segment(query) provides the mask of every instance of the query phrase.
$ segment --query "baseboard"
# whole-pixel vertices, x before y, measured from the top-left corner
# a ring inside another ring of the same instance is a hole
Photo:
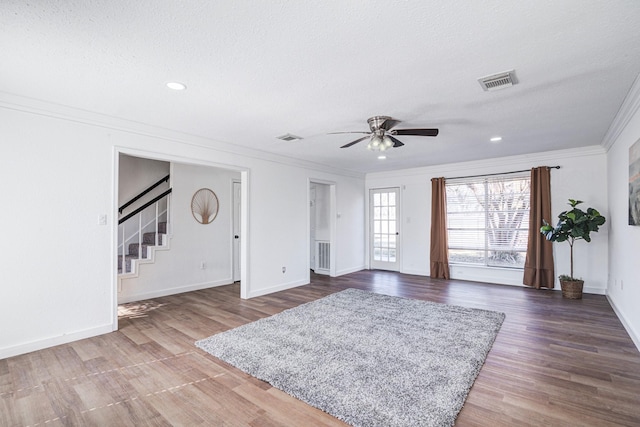
[[[230,277],[225,279],[212,282],[207,282],[172,288],[165,289],[137,294],[118,296],[118,303],[119,304],[157,298],[182,293],[220,286],[228,285],[234,283]]]
[[[429,271],[414,269],[402,269],[401,273],[411,275],[415,275],[420,276],[427,277],[431,276]]]
[[[336,271],[336,277],[361,271],[366,269],[366,266],[363,265],[361,266],[349,269],[347,269]]]
[[[110,324],[64,334],[39,340],[8,347],[0,348],[0,359],[3,359],[28,353],[72,342],[112,332],[114,331],[113,325],[110,322]]]
[[[267,288],[256,290],[248,290],[248,294],[247,298],[252,298],[269,294],[289,289],[309,284],[308,280],[300,280],[281,284]]]
[[[606,289],[592,287],[584,286],[583,289],[583,293],[601,295],[606,295]],[[560,289],[558,286],[558,290],[560,290]]]
[[[622,313],[617,307],[614,302],[609,295],[605,295],[615,313],[618,318],[621,322],[638,350],[640,351],[640,335],[635,331],[631,325],[626,319]]]

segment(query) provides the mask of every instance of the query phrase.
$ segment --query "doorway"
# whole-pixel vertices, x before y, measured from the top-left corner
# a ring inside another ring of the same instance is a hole
[[[370,268],[394,271],[399,271],[400,261],[399,244],[398,240],[400,235],[399,228],[399,188],[388,188],[384,189],[370,189],[370,234],[369,238],[370,246]]]
[[[247,273],[249,264],[246,241],[249,233],[240,234],[231,226],[237,224],[238,230],[246,230],[249,216],[247,199],[249,195],[248,186],[249,170],[234,166],[175,156],[169,154],[144,151],[129,148],[117,147],[114,151],[113,174],[114,186],[112,216],[118,219],[120,179],[127,179],[120,176],[121,170],[120,155],[189,166],[209,168],[213,171],[225,170],[237,174],[233,179],[234,184],[228,186],[226,191],[232,193],[228,198],[227,206],[231,205],[231,210],[227,210],[228,230],[232,233],[230,242],[224,250],[229,252],[229,258],[238,259],[237,269],[229,262],[227,269],[232,269],[224,279],[228,285],[230,279],[240,280],[240,298],[245,299],[249,298],[250,280]],[[113,267],[112,291],[110,301],[112,309],[112,330],[118,330],[118,309],[121,279],[117,272],[118,250],[118,221],[114,221],[112,229],[112,255],[111,263]],[[235,250],[235,240],[233,236],[238,235],[237,252]],[[199,262],[198,265],[208,268],[208,263]],[[238,211],[232,213],[236,200]],[[174,220],[176,212],[172,210],[170,215]],[[233,215],[239,219],[233,221],[228,215]],[[187,215],[189,223],[194,220],[191,216]],[[239,197],[235,197],[234,191],[238,191]],[[192,194],[184,192],[187,198]],[[174,187],[173,195],[177,194]],[[179,249],[177,245],[172,250]],[[233,185],[237,182],[237,187]]]
[[[309,270],[317,274],[322,274],[329,275],[333,277],[336,273],[335,258],[335,236],[336,222],[335,201],[336,187],[334,183],[310,180],[309,185],[309,199],[308,210],[309,225],[308,229],[309,243]]]

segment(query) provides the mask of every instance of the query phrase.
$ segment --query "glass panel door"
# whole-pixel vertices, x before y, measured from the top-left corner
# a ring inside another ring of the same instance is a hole
[[[398,240],[399,236],[398,221],[399,188],[392,188],[390,189],[371,189],[370,194],[370,265],[372,269],[379,269],[399,271],[399,259]]]

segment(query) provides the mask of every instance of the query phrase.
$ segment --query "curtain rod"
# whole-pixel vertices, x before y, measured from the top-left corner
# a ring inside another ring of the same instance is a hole
[[[445,180],[463,179],[468,178],[469,178],[492,176],[510,174],[516,173],[527,172],[531,170],[529,169],[525,169],[527,170],[522,170],[499,173],[485,174],[484,174],[468,176],[454,177],[445,178]],[[560,166],[556,165],[557,166],[543,166],[541,167],[546,167],[550,169],[560,169]]]

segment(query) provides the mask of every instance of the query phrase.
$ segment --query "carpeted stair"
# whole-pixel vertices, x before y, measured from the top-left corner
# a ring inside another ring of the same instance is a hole
[[[140,246],[137,242],[128,244],[128,253],[125,257],[125,272],[122,271],[122,256],[118,256],[118,274],[128,273],[132,273],[132,265],[131,260],[136,259],[147,259],[150,253],[148,250],[149,247],[155,247],[155,241],[156,232],[143,233],[142,243]],[[163,246],[164,237],[166,234],[166,222],[158,222],[158,246]],[[143,253],[139,256],[140,247]]]

